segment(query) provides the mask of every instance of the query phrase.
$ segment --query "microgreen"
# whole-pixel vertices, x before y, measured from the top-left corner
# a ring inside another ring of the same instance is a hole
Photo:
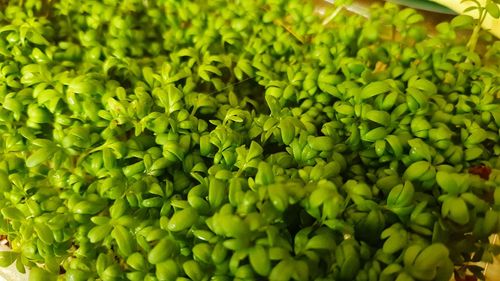
[[[497,0],[487,0],[483,3],[478,1],[468,0],[462,0],[461,3],[468,3],[470,6],[463,11],[466,12],[473,12],[475,17],[474,22],[473,30],[468,42],[467,41],[467,46],[470,51],[474,51],[476,47],[478,41],[482,23],[484,22],[487,16],[489,16],[495,19],[500,19],[500,10],[499,6],[500,2]],[[456,18],[452,24],[455,24],[457,26],[463,26],[470,25],[471,21],[470,16],[465,16],[463,15]]]
[[[346,0],[325,8],[325,16],[317,15],[312,4],[301,0],[237,1],[84,1],[25,1],[4,3],[0,23],[0,235],[7,238],[11,250],[0,254],[0,266],[14,265],[21,273],[30,268],[30,280],[254,280],[449,280],[454,271],[461,275],[467,268],[482,278],[481,268],[469,266],[469,261],[488,261],[497,251],[487,238],[500,230],[500,148],[499,57],[499,43],[481,34],[479,27],[486,14],[498,17],[494,0],[488,0],[485,6],[473,6],[480,14],[478,21],[464,15],[436,26],[436,34],[428,37],[422,14],[390,4],[371,6],[369,19],[345,11]],[[484,56],[476,51],[477,40],[486,40]],[[472,29],[469,41],[465,43],[459,33]]]

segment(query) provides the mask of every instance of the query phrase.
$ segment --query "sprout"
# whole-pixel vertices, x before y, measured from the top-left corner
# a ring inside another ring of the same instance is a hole
[[[7,239],[11,250],[0,254],[0,267],[14,264],[19,271],[31,268],[30,280],[231,280],[235,279],[314,280],[449,280],[455,265],[461,273],[465,267],[481,276],[481,269],[468,266],[470,261],[487,260],[493,251],[486,237],[500,229],[497,207],[500,203],[499,174],[499,67],[494,59],[500,56],[498,45],[485,36],[485,57],[474,51],[478,23],[464,15],[437,26],[437,36],[427,37],[420,13],[390,4],[372,6],[370,19],[351,14],[340,7],[326,7],[326,19],[315,13],[313,5],[302,0],[234,1],[94,1],[26,1],[5,3],[0,32],[0,234]],[[481,15],[498,15],[491,1],[478,8]],[[468,29],[473,31],[468,44],[458,33]]]

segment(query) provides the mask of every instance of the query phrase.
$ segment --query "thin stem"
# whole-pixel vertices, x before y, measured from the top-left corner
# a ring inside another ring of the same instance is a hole
[[[338,14],[343,8],[343,6],[340,6],[336,8],[328,17],[323,20],[322,24],[325,25],[329,24]]]
[[[236,86],[243,83],[253,79],[256,77],[249,77],[240,81],[230,84],[223,88],[217,91],[211,92],[210,95],[212,95],[220,93],[226,90],[232,88],[230,87]]]
[[[479,6],[478,7],[478,11],[479,15],[477,21],[477,23],[474,28],[468,43],[467,45],[469,49],[469,51],[474,52],[476,47],[479,36],[479,33],[481,29],[482,24],[487,16],[487,12],[486,8]]]

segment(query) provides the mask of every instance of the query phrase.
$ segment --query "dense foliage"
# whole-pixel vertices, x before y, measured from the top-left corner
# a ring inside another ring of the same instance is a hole
[[[31,267],[31,280],[254,280],[337,280],[341,281],[410,280],[449,280],[454,268],[461,274],[467,268],[481,277],[481,268],[469,266],[468,261],[488,260],[498,249],[488,243],[489,235],[500,230],[500,43],[477,31],[473,33],[487,43],[473,48],[462,35],[473,32],[473,19],[464,16],[438,25],[432,37],[422,24],[423,17],[411,9],[401,10],[395,6],[373,7],[370,20],[331,8],[321,18],[308,0],[232,0],[186,1],[167,0],[43,1],[27,0],[4,3],[0,17],[0,234],[6,236],[13,251],[0,253],[0,266],[15,264],[20,272]]]

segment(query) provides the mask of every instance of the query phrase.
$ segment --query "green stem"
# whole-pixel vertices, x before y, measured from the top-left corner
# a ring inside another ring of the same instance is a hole
[[[477,23],[474,28],[471,36],[467,45],[470,52],[474,52],[476,47],[479,36],[479,33],[481,29],[481,26],[486,17],[487,13],[486,9],[482,7],[478,7],[479,17],[477,21]]]
[[[471,36],[467,45],[470,52],[474,52],[477,43],[478,37],[478,36],[480,29],[480,24],[478,23],[474,28]]]

